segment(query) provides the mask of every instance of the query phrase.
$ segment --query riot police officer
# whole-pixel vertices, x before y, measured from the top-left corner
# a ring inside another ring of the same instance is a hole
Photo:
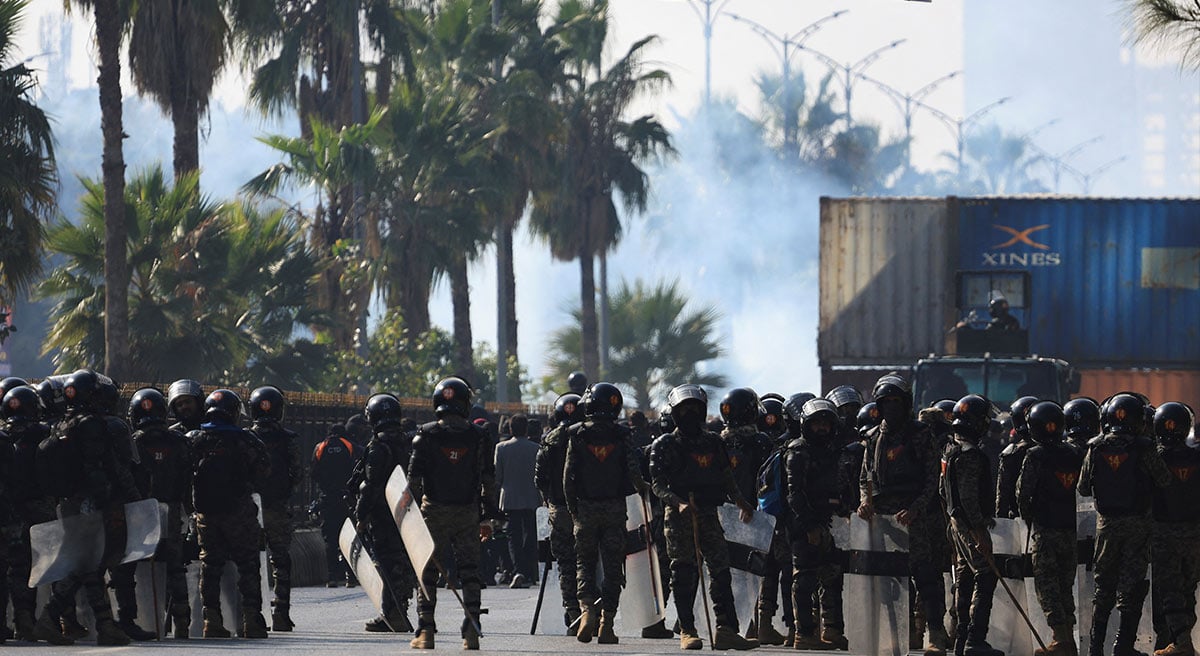
[[[408,616],[408,608],[417,580],[385,495],[387,483],[397,466],[407,468],[412,455],[412,439],[401,427],[401,404],[394,395],[383,393],[368,398],[364,414],[376,432],[366,447],[362,463],[362,481],[358,490],[350,490],[351,494],[358,493],[354,515],[360,537],[371,544],[382,576],[387,578],[389,594],[383,595],[381,616],[367,622],[364,629],[369,632],[411,632],[413,627]]]
[[[535,483],[549,512],[551,553],[559,566],[559,581],[564,610],[564,623],[570,630],[580,615],[577,593],[576,562],[574,527],[563,488],[563,480],[568,442],[567,429],[582,420],[583,412],[579,405],[581,398],[579,394],[567,393],[559,397],[555,402],[554,415],[555,426],[542,440],[535,461]]]
[[[258,554],[262,531],[258,521],[258,510],[251,496],[255,489],[260,489],[270,474],[270,459],[265,447],[257,437],[237,425],[242,413],[242,401],[236,393],[227,389],[217,389],[205,399],[205,422],[188,436],[192,444],[193,468],[193,498],[200,549],[200,593],[203,606],[203,637],[208,638],[226,638],[231,635],[224,625],[221,610],[221,579],[226,562],[232,561],[237,568],[243,627],[242,636],[248,638],[267,638],[267,626],[262,614],[261,567]]]
[[[1083,452],[1087,449],[1088,442],[1099,435],[1101,431],[1099,405],[1093,400],[1089,398],[1077,398],[1066,403],[1063,407],[1066,425],[1065,438]]]
[[[183,559],[181,531],[184,517],[191,514],[191,494],[192,462],[189,444],[183,434],[167,427],[167,400],[157,388],[142,388],[133,393],[128,409],[129,422],[134,430],[132,438],[139,453],[141,465],[133,471],[141,495],[167,505],[166,525],[162,527],[160,542],[156,554],[156,561],[164,564],[166,569],[167,610],[171,618],[175,638],[188,639],[191,615],[185,565]],[[134,575],[137,563],[128,563],[113,570],[112,581],[122,614],[119,624],[132,638],[139,628],[132,622],[137,613]]]
[[[599,626],[598,643],[615,645],[618,641],[613,628],[624,577],[624,569],[627,513],[625,497],[632,493],[646,491],[647,485],[642,479],[638,456],[634,450],[629,430],[615,422],[623,406],[623,396],[615,385],[602,382],[590,386],[581,401],[587,415],[584,421],[569,428],[563,487],[565,499],[574,521],[577,566],[578,596],[582,618],[576,635],[580,642],[590,642]],[[602,594],[595,579],[598,563],[603,563],[605,573]],[[598,599],[602,601],[602,610],[596,607]]]
[[[31,566],[30,527],[35,524],[54,520],[54,500],[43,493],[36,477],[36,457],[38,445],[50,435],[49,428],[39,420],[41,412],[39,395],[30,387],[16,387],[4,395],[0,408],[4,421],[2,431],[7,434],[13,450],[12,465],[7,495],[12,505],[12,538],[7,545],[10,587],[16,638],[33,642],[36,605],[36,590],[27,587]],[[1,446],[8,447],[8,442],[0,442]]]
[[[764,396],[761,400],[762,410],[758,424],[759,431],[769,437],[776,448],[783,445],[779,443],[782,436],[786,431],[785,420],[784,401],[777,398]]]
[[[569,392],[580,396],[581,398],[588,388],[588,378],[583,372],[577,371],[573,371],[568,376],[567,381]]]
[[[467,614],[461,628],[464,649],[479,650],[480,582],[478,573],[481,532],[486,532],[485,524],[503,518],[498,506],[492,442],[487,432],[469,421],[471,389],[463,380],[452,376],[439,382],[432,393],[432,405],[439,420],[421,426],[412,443],[413,453],[410,468],[410,489],[414,499],[418,500],[435,545],[444,553],[453,555]],[[432,649],[434,645],[437,569],[431,562],[421,575],[424,584],[418,591],[418,633],[411,644],[415,649]]]
[[[1028,410],[1027,425],[1034,445],[1027,452],[1017,483],[1017,497],[1021,516],[1031,527],[1031,544],[1034,585],[1038,600],[1053,634],[1051,644],[1034,652],[1038,656],[1057,656],[1072,655],[1077,652],[1073,629],[1075,622],[1075,602],[1072,588],[1076,574],[1078,556],[1076,538],[1076,486],[1083,459],[1083,452],[1072,443],[1064,441],[1063,435],[1066,419],[1063,410],[1051,402],[1040,402]]]
[[[294,626],[290,616],[291,571],[292,567],[290,550],[293,527],[289,503],[302,475],[301,454],[296,433],[283,427],[285,398],[280,390],[273,386],[263,386],[252,391],[249,401],[249,411],[253,424],[250,430],[265,446],[270,460],[270,474],[259,491],[262,502],[264,533],[269,554],[269,565],[273,582],[274,598],[272,602],[272,631],[290,632]]]
[[[317,506],[321,522],[321,531],[325,547],[327,570],[327,587],[337,587],[352,580],[345,562],[341,557],[339,541],[340,531],[348,516],[346,500],[346,485],[361,455],[361,447],[348,435],[349,431],[342,426],[336,425],[330,427],[326,438],[314,448],[310,469],[312,479],[318,490]]]
[[[987,455],[979,448],[979,443],[990,428],[991,403],[978,395],[968,395],[958,402],[954,410],[953,437],[942,458],[941,495],[950,519],[951,534],[956,552],[954,597],[957,623],[954,653],[966,656],[1004,656],[1002,652],[991,647],[986,640],[993,598],[998,579],[990,563],[992,549],[989,528],[994,525],[993,488]]]
[[[702,643],[697,632],[693,607],[699,579],[698,553],[702,554],[711,577],[710,588],[717,626],[713,648],[718,649],[747,649],[757,647],[758,641],[743,638],[738,631],[738,622],[732,592],[728,549],[716,508],[730,499],[741,509],[743,522],[751,518],[753,509],[743,498],[734,479],[727,452],[720,437],[706,430],[707,394],[697,385],[681,385],[667,394],[671,417],[676,427],[673,432],[661,436],[652,444],[650,466],[655,494],[662,500],[665,507],[665,534],[671,565],[671,584],[681,631],[680,636],[682,649],[702,649]],[[694,540],[694,531],[699,534],[699,544]]]
[[[1001,453],[996,484],[995,501],[996,516],[1009,519],[1017,517],[1019,512],[1016,496],[1016,483],[1026,451],[1033,445],[1029,437],[1027,421],[1027,413],[1039,401],[1035,397],[1027,396],[1018,399],[1011,404],[1012,441]]]
[[[794,576],[791,593],[795,616],[796,635],[793,645],[796,649],[847,649],[849,643],[844,635],[841,572],[833,557],[834,546],[829,524],[833,516],[842,512],[837,463],[840,449],[837,443],[840,423],[836,405],[827,399],[816,398],[804,404],[800,416],[791,422],[800,428],[786,446],[784,465],[790,525],[787,532],[790,537]],[[811,600],[819,585],[820,613],[822,626],[819,636],[811,609]]]
[[[61,420],[66,415],[66,400],[63,394],[64,388],[64,383],[66,376],[56,375],[47,377],[37,384],[35,388],[39,397],[42,411],[41,421],[49,427]]]
[[[909,527],[909,568],[924,614],[930,641],[924,653],[932,656],[944,653],[950,642],[944,627],[945,593],[940,564],[946,559],[945,518],[937,498],[940,457],[929,428],[912,417],[912,395],[907,381],[894,373],[879,378],[871,394],[881,417],[881,423],[869,433],[860,478],[860,504],[857,512],[862,519],[871,520],[877,513],[893,515],[900,524]]]
[[[1080,475],[1077,492],[1085,496],[1094,496],[1097,515],[1097,528],[1094,573],[1095,588],[1089,654],[1102,654],[1110,614],[1115,606],[1119,612],[1119,623],[1113,650],[1113,656],[1133,656],[1136,633],[1149,583],[1146,577],[1152,521],[1150,515],[1153,486],[1166,487],[1173,478],[1151,440],[1145,437],[1146,405],[1141,399],[1131,393],[1119,393],[1105,404],[1102,416],[1102,435],[1090,441]]]
[[[189,379],[180,379],[173,382],[168,388],[167,398],[169,411],[175,422],[170,428],[185,434],[200,428],[205,416],[204,406],[205,396],[199,382]]]
[[[1170,486],[1155,490],[1153,505],[1154,530],[1151,542],[1154,624],[1160,648],[1154,652],[1155,656],[1182,656],[1194,653],[1191,635],[1195,623],[1194,602],[1200,570],[1200,506],[1195,502],[1200,496],[1200,451],[1185,444],[1194,424],[1193,413],[1189,407],[1179,402],[1168,402],[1157,408],[1154,418],[1154,428],[1158,443],[1158,451],[1174,479]]]

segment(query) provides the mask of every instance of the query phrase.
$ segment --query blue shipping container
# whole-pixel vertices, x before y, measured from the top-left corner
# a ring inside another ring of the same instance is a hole
[[[1196,368],[1200,363],[1200,199],[1113,199],[1032,197],[1024,198],[949,198],[949,212],[957,217],[960,270],[1028,270],[1030,281],[1030,351],[1062,358],[1077,366]]]

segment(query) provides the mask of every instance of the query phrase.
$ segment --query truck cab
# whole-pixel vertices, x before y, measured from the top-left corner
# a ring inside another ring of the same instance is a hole
[[[1079,387],[1079,378],[1074,369],[1065,361],[1049,357],[1010,355],[992,356],[989,352],[980,356],[932,355],[918,361],[913,369],[914,406],[920,408],[926,407],[941,399],[958,399],[968,394],[980,394],[1002,408],[1018,398],[1027,395],[1064,404]]]

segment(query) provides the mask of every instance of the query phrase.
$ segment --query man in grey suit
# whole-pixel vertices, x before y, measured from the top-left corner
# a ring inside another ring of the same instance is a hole
[[[495,452],[496,483],[500,491],[500,507],[505,513],[508,519],[509,548],[515,572],[510,588],[523,588],[537,581],[537,556],[536,509],[540,504],[540,496],[534,482],[535,461],[539,446],[527,438],[528,420],[524,414],[516,414],[510,420],[511,437],[497,445]]]

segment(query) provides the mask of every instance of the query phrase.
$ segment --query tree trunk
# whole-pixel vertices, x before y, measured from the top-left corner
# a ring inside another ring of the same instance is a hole
[[[517,355],[517,325],[515,295],[515,276],[513,258],[513,223],[505,223],[497,227],[497,252],[499,311],[497,341],[497,401],[504,402],[509,401],[510,391],[520,390],[512,376],[516,373],[508,370],[508,359]]]
[[[478,384],[473,359],[473,344],[470,319],[470,293],[466,258],[458,258],[449,265],[449,272],[453,310],[454,369],[456,374],[464,377],[473,385]]]
[[[579,258],[580,268],[581,314],[581,359],[584,372],[590,381],[598,381],[599,364],[598,359],[598,336],[595,295],[594,271],[593,267],[594,259],[590,253],[581,251]]]
[[[105,194],[104,214],[105,218],[105,372],[118,381],[126,378],[129,359],[128,302],[129,268],[127,258],[127,233],[125,225],[123,138],[122,98],[120,83],[120,45],[122,25],[117,0],[95,0],[96,41],[99,53],[99,73],[98,80],[103,139],[102,169]]]
[[[650,391],[649,387],[650,383],[649,380],[633,380],[630,385],[634,388],[635,395],[634,399],[638,409],[642,411],[650,418],[653,409],[651,405]]]
[[[171,114],[174,130],[173,161],[173,172],[176,180],[186,174],[199,170],[199,135],[198,131],[199,111],[196,101],[185,91],[177,93],[172,102]]]
[[[600,268],[599,311],[598,333],[599,337],[599,365],[600,377],[607,377],[609,370],[609,313],[607,253],[603,249],[599,255]]]

